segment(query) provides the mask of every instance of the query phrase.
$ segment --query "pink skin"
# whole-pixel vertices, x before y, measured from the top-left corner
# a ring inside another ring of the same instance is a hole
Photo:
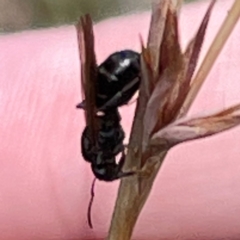
[[[90,230],[86,221],[87,208],[90,196],[90,189],[93,177],[89,164],[82,159],[79,141],[84,125],[83,112],[74,108],[81,99],[79,65],[76,33],[73,26],[54,29],[31,31],[0,37],[0,114],[1,118],[0,127],[0,239],[102,239],[106,236],[117,192],[118,182],[111,183],[97,182],[95,191],[96,195],[92,213],[94,229]],[[171,150],[157,179],[148,202],[144,208],[134,233],[135,239],[176,239],[238,239],[240,235],[240,167],[239,157],[240,153],[240,128],[238,127],[217,136],[181,145]],[[190,114],[207,113],[225,108],[240,101],[240,87],[239,74],[240,50],[239,46],[240,34],[240,25],[238,24],[210,74],[191,110]],[[139,33],[146,37],[149,24],[149,12],[105,21],[95,25],[97,55],[99,63],[112,52],[125,48],[139,50]],[[207,2],[187,5],[181,13],[181,36],[184,47],[196,30],[207,7]],[[212,16],[203,50],[205,52],[225,16],[233,1],[226,0],[217,2]],[[135,104],[122,108],[124,130],[129,133]]]

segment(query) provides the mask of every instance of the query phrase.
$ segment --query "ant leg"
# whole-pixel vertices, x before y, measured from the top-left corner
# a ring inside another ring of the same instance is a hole
[[[119,101],[122,97],[122,93],[121,92],[117,92],[113,97],[102,106],[99,108],[99,111],[105,111],[107,109],[113,107],[111,106],[116,106]]]
[[[122,99],[123,95],[127,92],[135,85],[140,81],[139,77],[136,78],[125,86],[122,90],[122,91],[117,92],[111,99],[98,109],[101,111],[103,111],[114,106],[117,106],[119,101],[120,102],[121,102],[120,100]]]

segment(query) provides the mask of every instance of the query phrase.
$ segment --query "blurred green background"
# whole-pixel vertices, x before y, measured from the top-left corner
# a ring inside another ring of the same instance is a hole
[[[86,13],[90,13],[95,22],[110,17],[150,9],[152,0],[0,0],[0,32],[10,32],[19,31],[32,28],[55,26],[57,26],[76,22],[80,15]],[[194,0],[188,0],[187,3]]]

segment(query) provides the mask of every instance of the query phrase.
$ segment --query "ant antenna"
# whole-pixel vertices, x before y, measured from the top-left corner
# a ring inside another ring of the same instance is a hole
[[[88,224],[91,229],[93,228],[91,217],[91,212],[93,201],[95,194],[94,195],[94,190],[96,179],[95,177],[92,183],[91,190],[91,196],[88,207],[88,211],[87,216],[88,220]]]

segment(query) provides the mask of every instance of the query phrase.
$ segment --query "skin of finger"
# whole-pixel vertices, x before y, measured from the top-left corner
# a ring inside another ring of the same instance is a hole
[[[0,37],[0,111],[1,121],[0,126],[1,152],[0,171],[0,239],[102,239],[106,236],[117,192],[118,182],[111,183],[97,182],[95,190],[96,195],[92,214],[94,229],[90,230],[87,225],[86,216],[93,176],[89,165],[81,158],[80,136],[85,124],[82,111],[75,109],[75,105],[81,100],[80,87],[80,73],[76,33],[74,27],[70,27],[24,32]],[[134,232],[135,239],[205,239],[218,239],[226,237],[233,239],[240,235],[240,185],[240,167],[238,158],[240,151],[238,144],[240,140],[240,129],[238,128],[211,138],[180,145],[169,153],[154,186],[148,202],[144,208]],[[240,37],[238,24],[205,83],[189,114],[210,113],[240,102],[239,92],[240,86],[237,72],[240,59],[240,51],[238,47]],[[150,17],[149,13],[139,13],[133,15],[111,19],[97,24],[94,28],[98,63],[102,62],[112,52],[122,49],[140,50],[139,33],[146,39]],[[198,27],[209,2],[186,5],[181,13],[180,28],[182,45],[185,46]],[[203,49],[204,54],[215,35],[233,1],[222,1],[217,2],[211,19]],[[133,104],[121,109],[123,126],[128,136],[135,107]]]

